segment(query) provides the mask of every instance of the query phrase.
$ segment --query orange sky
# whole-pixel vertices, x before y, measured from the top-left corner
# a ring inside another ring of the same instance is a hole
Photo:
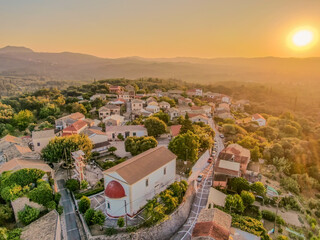
[[[320,0],[303,1],[299,0],[228,0],[224,1],[212,0],[136,0],[132,1],[124,0],[69,0],[65,1],[59,0],[52,1],[46,0],[22,0],[12,1],[0,0],[0,47],[8,45],[26,46],[36,51],[58,52],[67,51],[86,53],[104,57],[120,57],[131,56],[154,57],[174,57],[178,56],[195,57],[230,57],[234,56],[247,57],[273,56],[288,57],[320,57],[320,48],[319,43],[312,48],[305,51],[295,51],[287,46],[286,39],[289,33],[299,26],[310,25],[320,32]]]

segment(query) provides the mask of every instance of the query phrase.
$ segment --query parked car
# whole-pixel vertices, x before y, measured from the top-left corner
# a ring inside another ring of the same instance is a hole
[[[206,161],[209,163],[212,163],[213,162],[213,158],[212,157],[208,157],[210,158]]]
[[[198,174],[197,181],[197,182],[201,182],[203,178],[203,175],[201,173],[199,176]]]
[[[211,155],[213,158],[216,154],[216,151],[213,151]]]
[[[221,137],[219,138],[224,138],[224,135],[222,134],[218,135]]]

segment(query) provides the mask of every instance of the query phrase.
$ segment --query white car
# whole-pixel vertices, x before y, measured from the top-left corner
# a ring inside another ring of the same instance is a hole
[[[199,176],[198,174],[197,181],[197,182],[201,182],[203,178],[203,175],[201,173]]]
[[[222,134],[218,135],[221,137],[219,138],[224,138],[224,135]]]

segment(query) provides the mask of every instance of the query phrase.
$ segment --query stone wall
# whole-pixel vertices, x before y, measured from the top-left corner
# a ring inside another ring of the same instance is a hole
[[[12,207],[14,212],[15,218],[17,222],[19,221],[18,216],[18,212],[24,209],[25,207],[25,205],[27,205],[31,207],[39,209],[41,211],[43,211],[47,209],[43,206],[37,203],[33,202],[30,201],[29,198],[25,197],[21,197],[11,202]]]
[[[92,236],[86,224],[84,224],[85,229],[87,233],[88,240],[139,240],[161,240],[170,239],[179,229],[185,222],[188,218],[195,195],[197,186],[195,180],[189,184],[189,185],[183,201],[177,209],[169,216],[167,220],[149,228],[144,228],[140,229],[133,233],[121,233],[111,236]]]

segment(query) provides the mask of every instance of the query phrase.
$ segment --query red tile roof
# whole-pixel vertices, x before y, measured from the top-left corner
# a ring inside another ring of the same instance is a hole
[[[87,126],[87,123],[86,122],[82,120],[78,120],[78,121],[69,126],[63,130],[63,133],[67,133],[69,132],[74,133],[72,132],[77,132],[82,129],[86,126]]]
[[[200,222],[196,224],[193,230],[192,237],[192,238],[203,237],[210,237],[216,240],[228,240],[230,232],[225,228],[219,225],[218,223],[214,222]]]
[[[172,136],[174,137],[178,135],[180,131],[182,125],[174,125],[170,126],[170,131]]]
[[[261,115],[257,113],[258,114],[253,114],[252,118],[255,120],[262,119],[263,119],[265,118]]]
[[[189,118],[198,117],[205,118],[203,119],[208,119],[208,117],[202,114],[196,114],[188,113],[189,117]]]
[[[73,113],[68,116],[70,118],[74,120],[78,120],[84,118],[85,117],[82,113],[78,112],[74,113]]]

